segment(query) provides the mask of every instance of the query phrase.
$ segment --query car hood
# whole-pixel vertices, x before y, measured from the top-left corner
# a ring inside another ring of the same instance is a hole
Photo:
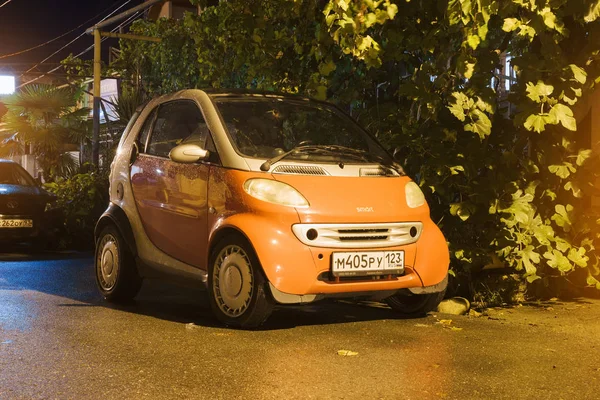
[[[274,179],[289,184],[299,191],[309,201],[310,207],[296,209],[302,223],[375,223],[413,221],[421,221],[429,217],[429,209],[426,204],[417,208],[409,208],[406,203],[405,186],[411,179],[405,176],[393,177],[350,177],[316,176],[273,174]]]
[[[47,192],[43,190],[36,186],[9,185],[5,184],[0,184],[0,196],[51,196]]]

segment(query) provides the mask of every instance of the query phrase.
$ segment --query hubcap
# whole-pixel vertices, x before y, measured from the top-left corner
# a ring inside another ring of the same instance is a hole
[[[103,238],[100,244],[100,250],[97,261],[99,268],[99,275],[98,275],[100,283],[103,289],[107,291],[113,289],[116,284],[119,267],[119,258],[117,242],[113,235],[107,234]]]
[[[252,297],[254,283],[251,264],[245,251],[240,247],[236,245],[229,245],[220,252],[215,262],[213,273],[213,279],[214,297],[221,311],[230,317],[238,317],[246,311]]]

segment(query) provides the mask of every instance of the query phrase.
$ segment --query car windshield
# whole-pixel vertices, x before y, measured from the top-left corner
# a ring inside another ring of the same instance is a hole
[[[311,162],[380,163],[392,163],[391,158],[376,141],[367,134],[352,120],[334,108],[323,104],[291,99],[278,99],[218,98],[216,102],[232,142],[237,151],[244,156],[248,157],[269,159],[285,153],[297,147],[302,148],[286,156],[286,160],[303,160]]]
[[[0,184],[18,185],[27,186],[34,186],[35,184],[33,179],[23,168],[18,165],[10,163],[0,163]]]

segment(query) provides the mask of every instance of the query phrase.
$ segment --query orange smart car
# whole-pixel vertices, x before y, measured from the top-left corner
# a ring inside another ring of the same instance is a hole
[[[185,284],[206,284],[213,312],[226,325],[245,328],[256,327],[265,321],[276,304],[306,303],[329,297],[363,297],[386,301],[394,309],[406,315],[419,315],[434,309],[443,297],[447,283],[449,256],[445,238],[429,217],[429,208],[420,189],[374,138],[333,105],[297,97],[262,94],[187,90],[153,100],[132,118],[122,137],[111,170],[110,205],[96,225],[96,275],[98,287],[108,301],[130,300],[137,294],[143,278],[167,277]]]

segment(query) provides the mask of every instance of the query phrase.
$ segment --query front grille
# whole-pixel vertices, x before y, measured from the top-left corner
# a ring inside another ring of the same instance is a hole
[[[358,282],[379,281],[390,280],[394,280],[403,275],[393,274],[375,275],[353,276],[340,276],[336,277],[328,271],[324,271],[316,278],[320,281],[328,283]]]
[[[273,173],[284,174],[308,175],[312,175],[323,176],[328,174],[323,168],[316,166],[289,165],[281,165],[276,167],[273,171]]]
[[[27,197],[13,196],[0,196],[0,214],[5,215],[35,215],[40,214],[43,210],[43,206],[37,201],[32,201],[32,199]]]
[[[375,240],[387,240],[390,229],[338,229],[339,236],[339,240],[344,241],[357,241],[366,240],[370,241]],[[384,234],[382,235],[376,235],[378,234]]]
[[[317,247],[340,248],[372,248],[397,246],[410,244],[415,242],[419,239],[423,225],[419,222],[403,222],[399,223],[348,224],[299,224],[293,225],[292,229],[297,238],[306,245]]]

